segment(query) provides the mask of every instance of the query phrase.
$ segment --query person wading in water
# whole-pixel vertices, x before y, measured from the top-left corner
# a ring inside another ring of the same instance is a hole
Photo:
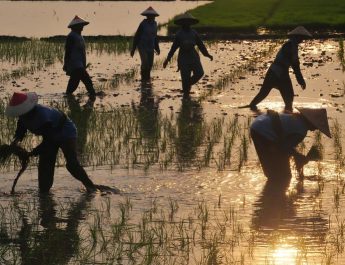
[[[300,64],[298,56],[298,45],[305,39],[312,36],[304,27],[300,26],[288,33],[289,39],[281,48],[277,54],[275,59],[268,70],[263,83],[259,92],[247,107],[254,111],[257,111],[257,105],[268,96],[273,87],[274,88],[278,89],[283,98],[285,105],[285,111],[292,112],[293,108],[294,91],[289,74],[289,68],[292,67],[298,83],[299,83],[303,90],[306,88],[306,84],[300,69]]]
[[[181,26],[181,29],[177,32],[171,48],[166,59],[163,64],[164,69],[173,56],[176,50],[179,48],[178,60],[178,68],[181,74],[183,93],[185,97],[188,97],[191,89],[191,86],[197,83],[201,79],[204,74],[203,68],[201,63],[199,53],[195,50],[195,46],[197,46],[202,54],[207,57],[212,61],[213,60],[213,56],[209,54],[204,44],[195,30],[191,28],[191,25],[197,24],[199,21],[191,15],[187,13],[181,15],[176,17],[174,23]]]

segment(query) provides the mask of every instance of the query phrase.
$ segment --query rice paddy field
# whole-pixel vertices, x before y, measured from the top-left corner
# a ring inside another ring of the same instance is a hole
[[[260,0],[262,1],[250,0],[243,1],[239,0],[217,0],[206,6],[202,6],[195,9],[191,12],[194,16],[200,19],[200,23],[198,26],[200,30],[222,32],[255,32],[261,28],[265,28],[269,30],[289,29],[299,25],[303,25],[310,29],[328,31],[338,30],[343,31],[345,23],[345,3],[341,0],[332,0],[328,1],[318,0],[307,0],[303,1],[293,0]]]
[[[78,129],[78,152],[80,160],[93,181],[98,184],[119,188],[120,194],[103,192],[87,193],[66,169],[63,156],[60,152],[56,165],[54,186],[49,194],[43,195],[38,194],[37,171],[37,158],[32,158],[28,168],[19,180],[14,195],[10,194],[13,180],[21,166],[15,158],[0,167],[0,264],[203,264],[207,265],[228,264],[297,264],[345,264],[345,177],[344,130],[345,60],[343,39],[308,40],[301,44],[299,53],[302,71],[307,84],[306,90],[300,89],[291,71],[295,94],[294,107],[327,107],[332,134],[332,140],[316,132],[309,132],[304,142],[297,149],[306,154],[312,145],[317,145],[322,151],[322,161],[308,163],[304,168],[305,180],[296,179],[297,172],[292,161],[293,177],[289,185],[273,185],[267,181],[260,167],[249,133],[250,124],[257,114],[239,107],[247,104],[257,93],[263,81],[264,75],[284,40],[218,40],[205,43],[215,60],[202,59],[205,75],[197,85],[193,86],[190,99],[183,98],[176,58],[164,70],[162,64],[171,46],[171,41],[161,42],[161,54],[155,57],[152,87],[140,86],[140,62],[138,53],[132,59],[129,54],[131,38],[111,37],[85,37],[87,44],[88,71],[100,96],[93,100],[88,99],[84,86],[80,84],[74,96],[64,96],[68,78],[62,70],[64,39],[60,37],[32,38],[0,37],[0,144],[7,144],[12,141],[17,120],[4,116],[4,110],[13,91],[34,91],[39,94],[39,103],[57,108],[65,112],[75,123]],[[263,114],[267,109],[282,110],[284,106],[280,94],[275,90],[258,107]],[[31,151],[42,139],[29,133],[21,145]]]
[[[78,127],[80,159],[94,182],[121,189],[120,195],[103,193],[87,194],[65,169],[63,156],[59,155],[55,176],[55,183],[50,195],[42,196],[38,195],[36,159],[32,159],[29,168],[19,180],[14,197],[10,193],[13,180],[19,168],[18,161],[13,160],[1,168],[0,264],[277,264],[341,264],[344,260],[344,192],[343,115],[345,82],[343,40],[311,40],[302,44],[300,53],[302,70],[307,81],[307,89],[302,91],[294,80],[296,97],[295,106],[322,106],[327,108],[334,138],[328,139],[318,133],[310,133],[300,149],[306,153],[313,144],[319,145],[323,151],[323,161],[309,163],[305,168],[306,179],[302,182],[293,179],[289,187],[271,186],[263,175],[248,132],[249,124],[256,114],[238,107],[247,103],[257,93],[265,72],[282,41],[216,41],[207,44],[214,61],[203,60],[206,75],[192,90],[191,100],[182,99],[180,83],[175,61],[165,70],[160,66],[172,43],[161,43],[162,54],[155,59],[152,90],[139,85],[139,55],[132,58],[128,55],[129,40],[125,38],[114,38],[110,41],[88,39],[88,52],[89,70],[97,90],[101,90],[105,93],[94,101],[89,100],[81,84],[74,97],[64,97],[64,92],[68,79],[62,70],[63,42],[57,39],[30,40],[14,38],[1,41],[0,47],[1,67],[1,144],[11,142],[16,125],[15,120],[4,117],[4,109],[12,91],[36,91],[40,96],[40,102],[65,111]],[[263,112],[267,108],[282,110],[283,104],[279,94],[273,91],[259,107]],[[29,134],[22,145],[30,151],[41,139]]]

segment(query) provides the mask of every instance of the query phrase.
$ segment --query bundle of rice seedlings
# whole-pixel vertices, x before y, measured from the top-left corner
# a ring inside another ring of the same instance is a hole
[[[15,190],[15,187],[19,178],[26,169],[28,165],[29,159],[29,153],[23,148],[19,146],[15,145],[11,145],[3,144],[4,145],[0,145],[0,166],[2,166],[8,163],[11,159],[12,155],[16,156],[20,160],[21,168],[16,177],[12,186],[11,194],[14,194]]]

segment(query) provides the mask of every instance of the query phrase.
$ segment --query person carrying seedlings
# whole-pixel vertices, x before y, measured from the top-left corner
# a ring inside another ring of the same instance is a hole
[[[322,108],[317,109],[307,108],[297,108],[298,113],[278,113],[272,110],[268,110],[267,114],[263,114],[257,117],[252,123],[250,127],[250,133],[264,173],[267,178],[272,181],[289,181],[291,178],[290,157],[294,157],[296,168],[299,174],[298,178],[303,178],[303,166],[313,159],[298,152],[295,147],[304,140],[308,132],[317,129],[330,138],[331,138],[326,109]]]
[[[151,71],[153,66],[154,56],[155,51],[159,56],[160,52],[159,44],[157,36],[157,23],[154,19],[159,15],[151,6],[144,11],[140,14],[147,17],[140,24],[134,36],[132,48],[130,54],[133,58],[136,49],[138,48],[139,53],[141,61],[141,82],[144,84],[149,84],[151,81]]]
[[[197,24],[199,21],[190,14],[186,13],[175,17],[174,23],[181,26],[181,29],[177,32],[171,48],[165,61],[164,61],[163,65],[164,69],[173,56],[176,50],[179,48],[178,60],[178,68],[180,72],[181,76],[183,92],[186,97],[190,94],[191,86],[195,84],[201,79],[204,74],[203,68],[200,59],[199,55],[195,48],[196,45],[203,55],[209,58],[212,62],[213,56],[209,54],[204,44],[195,30],[191,28],[191,25]]]
[[[39,156],[38,171],[39,192],[44,193],[49,192],[54,180],[54,171],[58,150],[61,149],[66,160],[66,167],[73,177],[82,182],[82,183],[88,191],[95,191],[98,187],[90,179],[78,160],[77,155],[77,132],[75,124],[61,111],[38,104],[38,96],[35,92],[23,93],[15,92],[5,110],[5,114],[10,117],[18,117],[17,126],[12,144],[15,145],[22,141],[28,130],[32,133],[43,137],[43,141],[28,154],[28,156]]]
[[[295,27],[295,29],[288,33],[289,41],[285,42],[277,54],[275,59],[267,71],[264,81],[259,92],[249,104],[250,109],[256,111],[259,103],[266,98],[272,89],[273,88],[278,89],[285,103],[285,111],[292,112],[293,108],[294,91],[289,74],[289,69],[291,65],[297,80],[297,81],[304,91],[306,84],[300,69],[300,64],[298,56],[298,46],[305,38],[313,36],[302,26]]]
[[[63,69],[70,78],[67,85],[66,94],[72,94],[77,88],[81,80],[83,82],[87,90],[90,97],[94,98],[96,95],[92,81],[86,69],[87,68],[86,57],[85,43],[84,39],[81,34],[84,26],[89,24],[89,22],[77,16],[75,16],[73,20],[69,23],[68,28],[72,29],[68,35],[65,44],[65,49],[64,62]]]

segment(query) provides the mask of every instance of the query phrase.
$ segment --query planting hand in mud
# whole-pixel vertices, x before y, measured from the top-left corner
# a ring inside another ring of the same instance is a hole
[[[58,110],[54,109],[38,104],[38,97],[36,93],[32,92],[28,93],[14,93],[5,111],[6,115],[10,117],[18,117],[17,126],[14,139],[16,143],[23,140],[28,130],[36,135],[43,136],[43,141],[31,152],[26,155],[39,155],[38,174],[39,189],[41,193],[47,193],[53,185],[55,164],[59,149],[61,149],[66,160],[66,167],[73,177],[82,182],[86,188],[93,188],[94,185],[81,165],[77,156],[77,133],[75,125],[65,114]]]
[[[274,111],[269,111],[265,114],[258,116],[252,123],[250,131],[256,151],[258,155],[264,173],[269,180],[274,181],[285,181],[290,180],[292,176],[290,166],[290,157],[294,157],[296,168],[298,172],[299,178],[303,178],[303,166],[309,162],[312,155],[306,156],[297,152],[295,147],[304,140],[308,132],[317,129],[329,137],[331,137],[328,121],[326,109],[296,108],[300,113],[278,113]]]
[[[163,63],[163,68],[165,69],[166,68],[169,61],[166,59]]]

